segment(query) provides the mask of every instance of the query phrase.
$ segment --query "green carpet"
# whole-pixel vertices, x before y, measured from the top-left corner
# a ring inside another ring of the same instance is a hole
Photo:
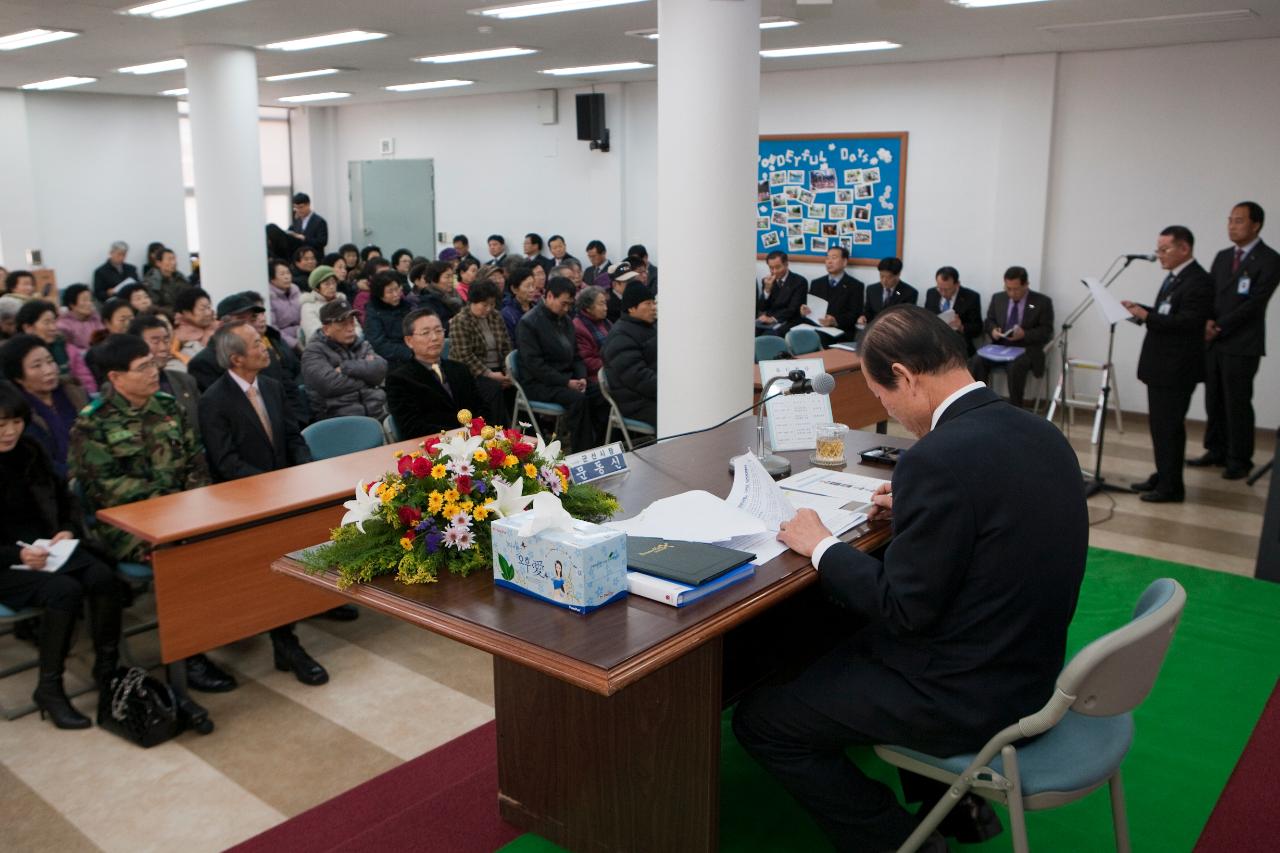
[[[1168,853],[1191,851],[1280,674],[1280,585],[1127,554],[1091,548],[1077,612],[1069,635],[1069,654],[1128,620],[1141,591],[1156,577],[1174,577],[1186,588],[1189,601],[1168,658],[1151,695],[1135,712],[1136,738],[1123,768],[1134,850]],[[728,851],[817,851],[831,849],[806,813],[736,745],[726,711],[722,731],[721,850]],[[1028,814],[1028,836],[1035,853],[1114,850],[1109,800],[1105,788],[1066,808]],[[502,853],[548,853],[562,848],[528,833],[502,848]],[[863,770],[897,788],[896,773],[864,749],[854,754]],[[1008,832],[982,845],[952,847],[969,851],[1006,851],[1012,848]]]

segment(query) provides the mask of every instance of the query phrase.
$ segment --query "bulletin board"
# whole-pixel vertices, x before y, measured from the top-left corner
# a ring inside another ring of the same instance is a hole
[[[860,134],[761,136],[759,141],[756,225],[758,258],[764,258],[770,251],[781,250],[793,257],[822,259],[831,246],[845,245],[854,264],[874,266],[884,257],[902,257],[904,238],[904,206],[907,165],[908,133],[904,131]]]

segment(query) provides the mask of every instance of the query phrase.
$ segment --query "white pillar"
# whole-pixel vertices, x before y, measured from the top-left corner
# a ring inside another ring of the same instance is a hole
[[[264,197],[260,156],[258,86],[255,52],[251,49],[218,45],[192,45],[185,48],[197,220],[200,248],[201,284],[215,303],[231,293],[252,289],[267,293]]]
[[[658,85],[658,241],[663,262],[659,298],[659,435],[667,435],[708,426],[751,404],[754,320],[756,162],[758,150],[760,0],[659,0]]]

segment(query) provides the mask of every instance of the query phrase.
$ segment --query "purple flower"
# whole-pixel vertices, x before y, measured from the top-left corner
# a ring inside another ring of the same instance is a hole
[[[473,483],[472,491],[476,494],[484,494],[487,490],[487,484],[483,481],[478,480]]]
[[[440,549],[443,536],[436,532],[432,532],[425,537],[425,547],[428,554],[434,553]]]

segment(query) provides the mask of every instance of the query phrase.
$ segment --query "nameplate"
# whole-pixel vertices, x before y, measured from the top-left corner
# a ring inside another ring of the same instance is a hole
[[[573,483],[581,485],[612,476],[627,471],[627,465],[621,441],[578,453],[570,454],[565,457],[565,464],[570,470],[570,477]]]

